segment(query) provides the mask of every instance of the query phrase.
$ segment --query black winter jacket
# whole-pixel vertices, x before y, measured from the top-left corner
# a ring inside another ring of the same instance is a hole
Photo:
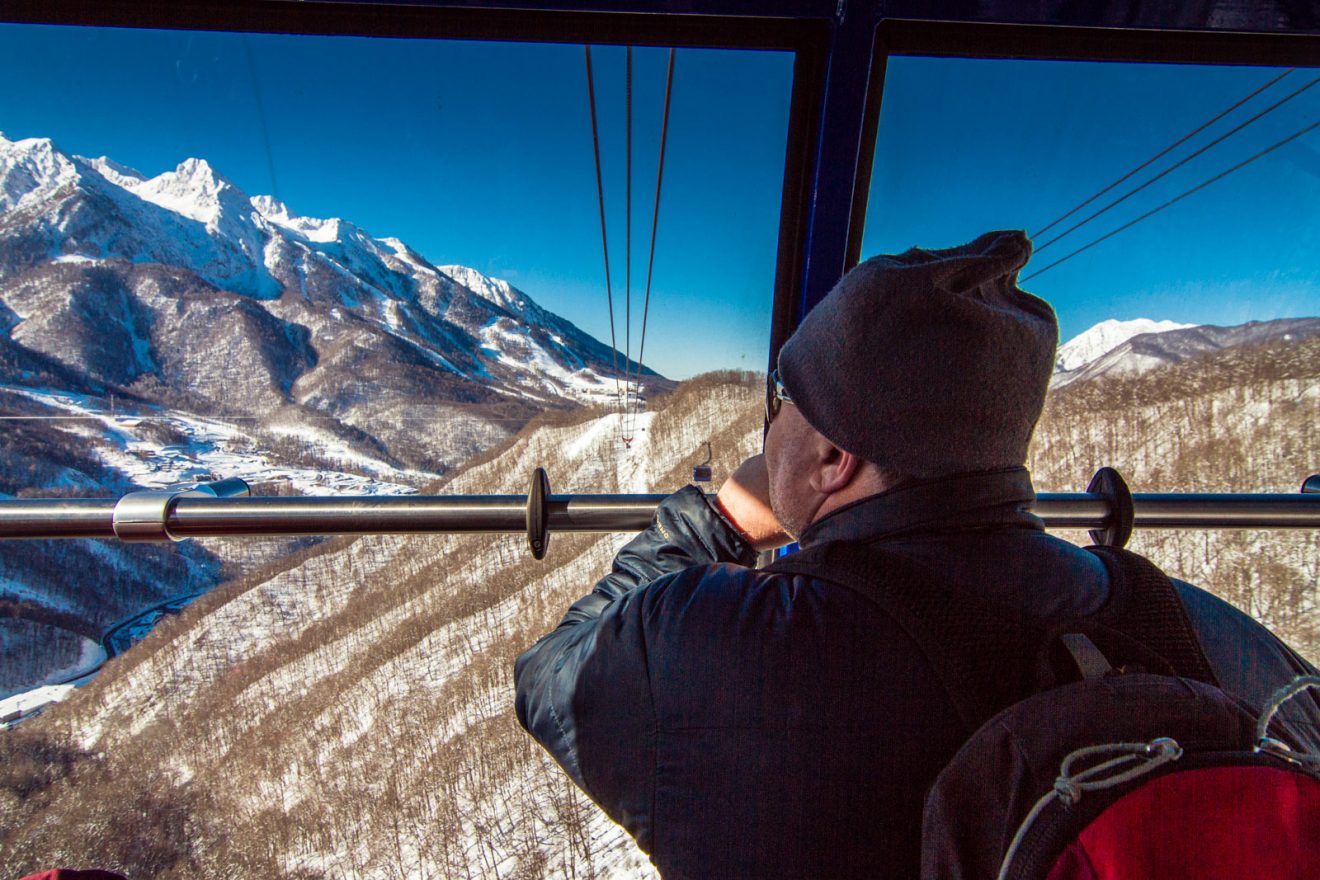
[[[921,807],[925,792],[966,736],[924,656],[907,635],[870,600],[827,580],[751,569],[756,555],[698,489],[689,486],[661,503],[653,525],[619,551],[610,574],[571,607],[558,627],[517,659],[516,674],[518,719],[602,808],[631,833],[667,878],[910,878],[918,875]],[[1029,510],[1035,494],[1024,468],[905,487],[859,501],[813,524],[801,538],[804,548],[836,540],[872,544],[938,574],[944,582],[1016,608],[1047,622],[1090,614],[1107,599],[1107,570],[1094,555],[1047,534]],[[1176,584],[1223,688],[1259,708],[1274,688],[1311,668],[1256,622],[1202,590]]]

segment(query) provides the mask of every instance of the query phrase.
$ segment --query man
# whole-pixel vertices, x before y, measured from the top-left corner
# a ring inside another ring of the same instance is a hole
[[[559,626],[517,660],[518,718],[607,813],[630,831],[666,877],[916,877],[923,796],[937,774],[970,733],[924,652],[897,620],[831,569],[823,549],[862,545],[962,596],[1051,624],[1091,614],[1106,603],[1110,575],[1100,558],[1045,533],[1029,509],[1035,494],[1023,463],[1053,367],[1058,328],[1050,306],[1015,285],[1031,245],[1021,232],[993,232],[961,248],[876,257],[856,268],[810,313],[783,348],[768,391],[766,451],[742,464],[711,503],[692,486],[662,502],[653,525],[621,550],[610,573],[570,609]],[[1309,667],[1262,628],[1211,595],[1180,583],[1180,594],[1222,686],[1259,708],[1271,690]],[[800,540],[810,572],[751,569],[758,551],[793,539]]]

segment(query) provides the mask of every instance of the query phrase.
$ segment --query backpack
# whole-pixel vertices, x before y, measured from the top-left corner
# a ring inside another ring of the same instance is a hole
[[[840,542],[783,558],[773,568],[831,580],[864,594],[895,619],[925,653],[969,736],[940,773],[926,797],[922,829],[922,880],[1237,880],[1241,878],[1320,878],[1320,758],[1302,753],[1276,711],[1288,700],[1320,682],[1320,676],[1303,677],[1279,690],[1260,714],[1221,689],[1173,585],[1166,575],[1142,556],[1114,547],[1086,548],[1104,562],[1110,574],[1110,597],[1095,615],[1048,627],[1014,610],[946,586],[937,576],[883,550]]]

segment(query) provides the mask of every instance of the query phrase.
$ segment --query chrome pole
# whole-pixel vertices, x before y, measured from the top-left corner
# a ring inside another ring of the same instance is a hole
[[[527,496],[369,496],[336,498],[306,497],[230,499],[180,499],[172,509],[168,531],[179,537],[220,536],[298,536],[326,534],[510,533],[526,532]],[[547,495],[546,502],[549,531],[594,532],[637,531],[646,528],[664,495]]]
[[[0,499],[0,538],[114,538],[113,513],[118,499]]]
[[[212,497],[180,494],[170,503],[158,538],[296,536],[339,534],[520,533],[527,531],[527,496]],[[1174,529],[1273,529],[1320,528],[1320,494],[1136,494],[1132,494],[1135,527]],[[0,539],[117,538],[114,522],[117,499],[0,499]],[[546,495],[546,526],[550,532],[633,532],[646,528],[664,495]],[[1031,509],[1051,529],[1099,529],[1105,526],[1111,510],[1107,499],[1092,493],[1041,493]]]

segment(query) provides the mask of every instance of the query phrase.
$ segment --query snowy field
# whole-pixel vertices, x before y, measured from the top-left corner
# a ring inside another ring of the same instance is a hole
[[[318,457],[330,465],[337,463],[362,473],[354,473],[324,468],[292,466],[253,446],[249,433],[240,421],[201,417],[183,412],[154,407],[129,414],[107,411],[101,399],[65,391],[4,385],[3,390],[33,400],[65,415],[43,417],[59,422],[62,429],[86,441],[106,466],[119,470],[140,488],[157,488],[215,478],[240,477],[250,484],[283,482],[302,494],[394,495],[415,493],[419,487],[439,477],[439,473],[400,469],[361,453],[327,431],[292,425],[267,427],[268,432],[293,436],[315,448]],[[144,435],[149,423],[185,438],[181,442],[162,445]]]

